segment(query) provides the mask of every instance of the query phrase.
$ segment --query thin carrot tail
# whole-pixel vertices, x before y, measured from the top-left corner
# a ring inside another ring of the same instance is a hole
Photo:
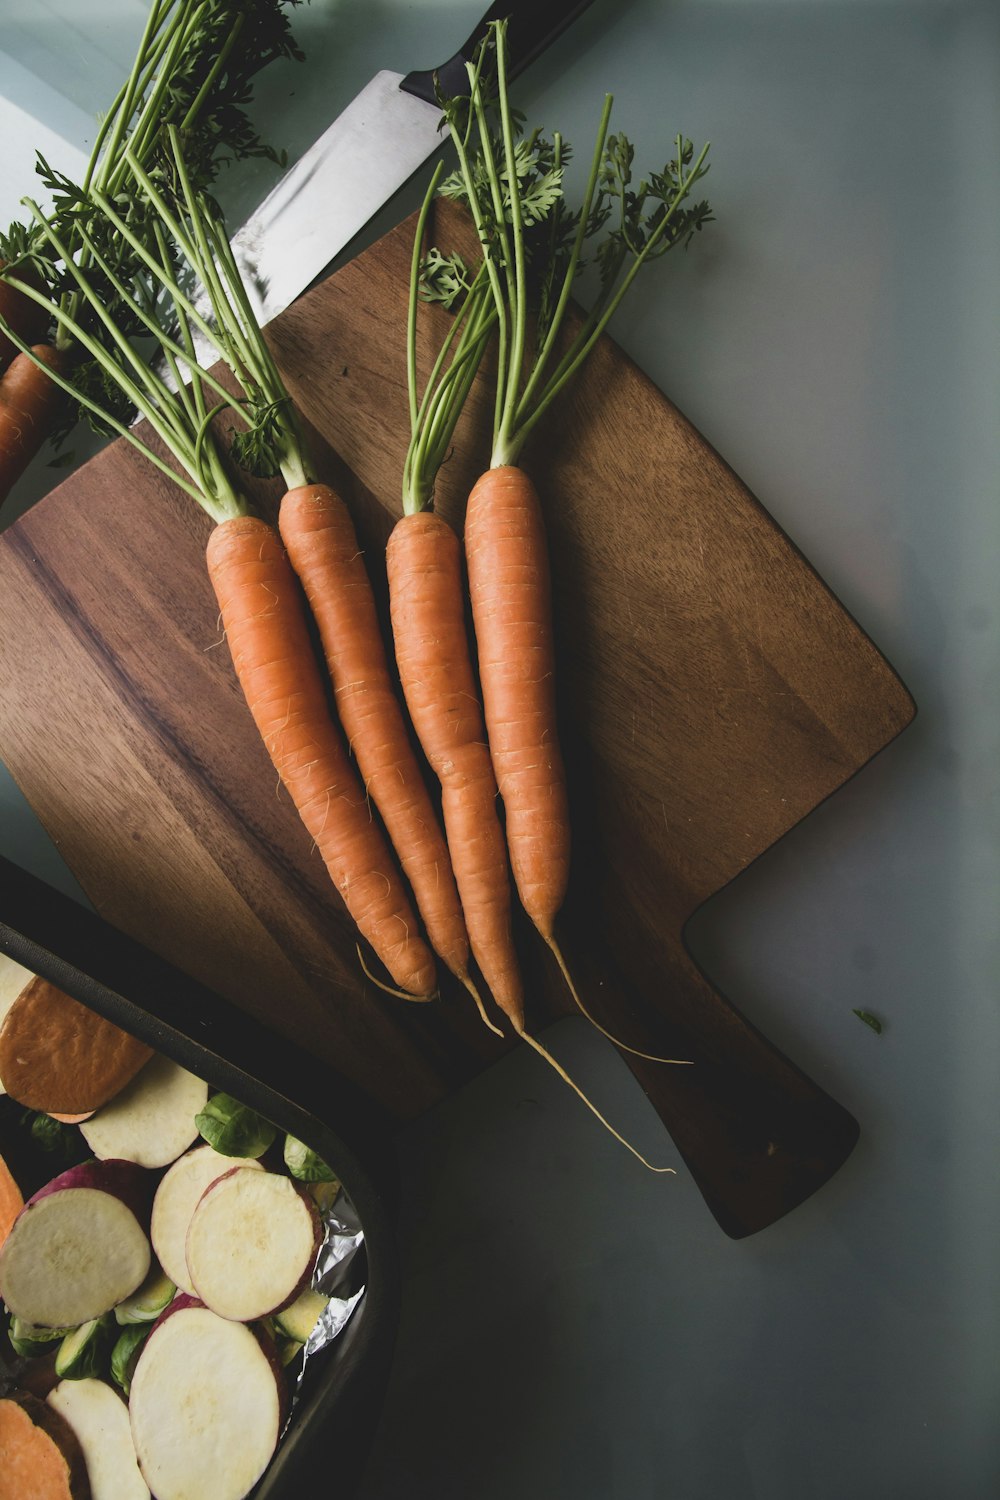
[[[365,976],[382,991],[394,997],[408,1002],[423,1003],[437,1000],[441,997],[438,992],[428,995],[415,994],[390,985],[378,978],[370,969],[366,963],[360,945],[355,944],[359,962]],[[503,1031],[488,1018],[483,1000],[471,977],[467,974],[455,974],[475,1002],[481,1019],[488,1029],[501,1038],[505,1035]]]
[[[474,1000],[481,1019],[486,1026],[498,1037],[503,1038],[504,1034],[502,1030],[490,1020],[487,1014],[483,1000],[471,977],[467,973],[456,975]]]
[[[560,948],[553,936],[543,933],[546,942],[555,958],[575,1004],[581,1013],[590,1024],[617,1047],[627,1053],[650,1061],[672,1065],[693,1065],[691,1059],[679,1059],[656,1055],[634,1047],[623,1041],[602,1025],[585,1006],[573,980]]]
[[[418,994],[393,986],[378,978],[370,969],[365,961],[360,945],[355,944],[360,966],[367,979],[385,993],[402,1000],[415,1003],[429,1003],[440,998],[439,994],[436,990],[429,994]]]
[[[558,1061],[539,1041],[522,1028],[516,1027],[518,1035],[555,1070],[560,1077],[580,1098],[612,1136],[622,1144],[641,1164],[654,1173],[676,1175],[676,1170],[671,1167],[653,1165],[610,1123]]]

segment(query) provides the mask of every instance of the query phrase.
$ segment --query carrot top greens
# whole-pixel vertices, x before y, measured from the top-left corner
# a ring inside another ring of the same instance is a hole
[[[448,178],[436,177],[431,189],[467,205],[482,249],[482,261],[474,271],[459,257],[432,248],[419,264],[416,248],[411,289],[410,372],[411,442],[404,485],[404,508],[425,503],[492,329],[498,336],[491,467],[513,463],[541,418],[587,358],[643,265],[692,239],[714,217],[706,200],[688,201],[707,169],[708,145],[699,151],[682,135],[674,140],[674,155],[661,170],[637,181],[633,174],[634,148],[623,134],[610,134],[611,95],[605,99],[581,204],[573,209],[565,198],[564,177],[571,146],[558,132],[549,141],[537,130],[525,136],[523,119],[509,99],[505,22],[495,22],[469,71],[469,94],[440,101],[459,163]],[[413,350],[416,303],[420,296],[457,311],[457,324],[441,352],[422,405],[416,405]],[[571,296],[586,266],[596,270],[597,289],[580,317],[570,322]],[[421,243],[429,209],[429,195],[418,229],[417,248]]]
[[[48,298],[64,316],[55,318],[56,347],[73,350],[76,389],[97,399],[69,402],[58,441],[82,414],[104,434],[110,427],[93,407],[110,408],[117,422],[128,423],[136,412],[125,389],[108,383],[105,368],[73,330],[83,328],[104,348],[113,348],[107,321],[96,315],[68,261],[76,260],[120,334],[141,336],[147,330],[145,316],[136,313],[132,282],[146,274],[135,242],[160,254],[156,219],[137,192],[137,166],[155,174],[164,167],[168,126],[182,132],[189,180],[200,190],[212,183],[224,163],[259,156],[283,163],[284,156],[262,140],[245,109],[252,99],[252,80],[265,65],[280,58],[301,59],[302,54],[292,38],[286,10],[301,0],[153,0],[132,70],[101,123],[79,188],[39,154],[35,168],[61,227],[60,239],[68,256],[59,255],[36,215],[0,234],[0,256],[7,264],[5,278],[23,290],[23,276],[44,287]],[[129,225],[130,236],[122,237],[110,220],[90,219],[86,246],[78,233],[76,211],[94,193],[114,202]]]
[[[104,431],[124,436],[218,520],[247,511],[247,502],[228,475],[213,427],[214,418],[226,412],[236,420],[231,449],[239,464],[255,473],[282,473],[289,487],[309,482],[312,476],[296,414],[249,302],[229,244],[221,212],[207,192],[192,181],[178,128],[167,126],[155,179],[125,145],[124,158],[135,182],[134,194],[111,196],[92,183],[87,191],[63,178],[63,201],[55,213],[45,214],[33,200],[24,200],[32,215],[37,241],[60,268],[62,284],[74,293],[53,298],[25,283],[19,283],[26,296],[47,305],[59,329],[82,348],[89,360],[69,377],[50,372]],[[176,461],[180,473],[164,461],[115,408],[119,400],[146,419]],[[236,392],[199,366],[196,332],[227,365],[238,383]],[[116,301],[112,310],[103,304],[108,287]],[[88,367],[97,372],[97,384],[82,378]],[[201,292],[209,309],[203,312],[195,298]],[[24,341],[11,334],[22,349],[36,359]]]

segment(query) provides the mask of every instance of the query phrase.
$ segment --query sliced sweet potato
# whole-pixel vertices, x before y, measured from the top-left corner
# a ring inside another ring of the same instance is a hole
[[[145,1228],[148,1223],[148,1175],[129,1161],[85,1162],[59,1175],[30,1198],[0,1249],[0,1295],[11,1313],[25,1322],[43,1327],[73,1328],[103,1315],[136,1290],[149,1272],[151,1254]]]
[[[24,1106],[49,1113],[80,1115],[97,1109],[114,1097],[152,1056],[152,1049],[69,996],[38,975],[29,981],[9,1010],[0,1029],[0,1079],[9,1095]]]
[[[63,1416],[45,1402],[26,1392],[12,1392],[0,1400],[0,1453],[4,1457],[0,1467],[0,1500],[92,1500],[82,1448],[72,1428]]]
[[[197,1117],[207,1101],[208,1085],[165,1055],[155,1055],[117,1096],[80,1126],[81,1134],[97,1158],[125,1160],[153,1170],[169,1165],[190,1147],[198,1135]]]
[[[251,1327],[218,1316],[184,1293],[163,1312],[143,1346],[131,1383],[129,1411],[133,1441],[142,1475],[157,1500],[242,1500],[253,1488],[270,1461],[278,1441],[287,1407],[287,1385],[274,1343],[259,1324]]]
[[[64,1418],[73,1429],[82,1447],[94,1500],[150,1500],[150,1492],[140,1473],[133,1443],[127,1405],[105,1381],[94,1378],[64,1379],[48,1396],[47,1404]]]
[[[24,1205],[24,1201],[22,1193],[2,1156],[0,1156],[0,1247],[4,1243],[14,1222]]]

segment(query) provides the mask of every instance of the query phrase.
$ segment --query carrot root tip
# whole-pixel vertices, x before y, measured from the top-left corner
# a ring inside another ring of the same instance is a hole
[[[553,1068],[560,1077],[577,1095],[615,1139],[621,1144],[645,1167],[653,1173],[676,1175],[676,1168],[652,1164],[612,1125],[573,1079],[562,1065],[537,1039],[518,1025],[515,1029],[520,1037]]]
[[[502,1039],[504,1034],[500,1027],[493,1023],[488,1017],[482,997],[472,979],[467,973],[456,975],[475,1002],[480,1018],[490,1031]]]
[[[554,956],[575,1004],[580,1012],[591,1025],[622,1051],[649,1061],[670,1065],[686,1066],[693,1065],[692,1059],[679,1059],[656,1055],[629,1045],[604,1027],[591,1013],[582,1001],[559,946],[554,937],[540,928],[547,944]]]
[[[395,987],[380,979],[371,971],[365,961],[360,945],[356,943],[356,949],[360,965],[365,976],[378,988],[387,994],[402,1000],[415,1003],[431,1003],[439,998],[439,992],[435,991],[427,995],[418,994]]]

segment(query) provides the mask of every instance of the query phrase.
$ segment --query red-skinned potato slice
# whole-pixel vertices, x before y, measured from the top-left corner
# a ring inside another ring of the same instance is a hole
[[[0,1028],[0,1080],[13,1099],[29,1108],[50,1113],[80,1115],[96,1109],[115,1096],[150,1058],[153,1050],[38,976],[32,978],[11,1006]]]
[[[28,1323],[49,1327],[76,1327],[107,1312],[139,1286],[150,1269],[150,1245],[144,1226],[148,1221],[146,1176],[130,1162],[91,1162],[67,1170],[33,1196],[17,1218],[0,1250],[0,1295],[11,1312]]]
[[[125,1159],[152,1170],[167,1166],[184,1152],[199,1135],[195,1119],[208,1099],[208,1085],[167,1057],[158,1054],[106,1105],[79,1127],[90,1148],[99,1159]]]
[[[26,1392],[12,1392],[0,1400],[0,1500],[92,1500],[82,1448],[72,1429],[62,1416],[36,1397]]]
[[[191,1219],[202,1195],[210,1185],[227,1172],[238,1166],[248,1170],[263,1171],[261,1163],[254,1159],[238,1159],[222,1155],[207,1144],[188,1152],[175,1161],[162,1178],[154,1196],[150,1232],[154,1252],[162,1268],[178,1288],[191,1294],[196,1293],[188,1271],[186,1256],[186,1239]]]
[[[16,1219],[24,1206],[23,1195],[5,1161],[0,1156],[0,1247],[4,1243]]]
[[[246,1322],[265,1316],[292,1302],[309,1283],[322,1236],[321,1222],[314,1203],[291,1179],[275,1173],[250,1171],[241,1166],[224,1174],[205,1191],[192,1216],[186,1240],[186,1256],[189,1275],[199,1299],[220,1316]]]
[[[274,1344],[262,1330],[220,1318],[191,1297],[181,1294],[160,1317],[144,1345],[132,1379],[129,1407],[133,1441],[143,1478],[158,1500],[240,1500],[253,1488],[274,1453],[284,1421],[286,1403],[284,1377]]]
[[[98,1378],[62,1380],[47,1397],[47,1404],[63,1418],[73,1430],[82,1449],[93,1500],[150,1500],[149,1490],[140,1472],[133,1443],[127,1406],[110,1386]]]

